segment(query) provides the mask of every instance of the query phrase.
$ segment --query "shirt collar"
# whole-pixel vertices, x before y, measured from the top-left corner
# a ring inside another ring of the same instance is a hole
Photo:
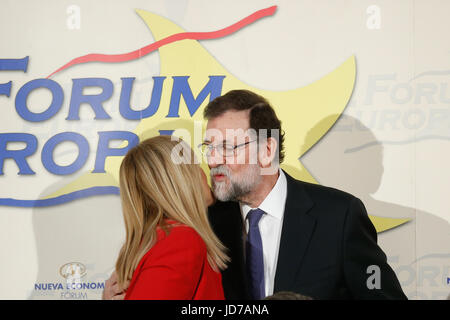
[[[284,212],[284,209],[287,192],[287,182],[286,177],[283,171],[279,168],[279,176],[276,183],[272,189],[263,201],[258,208],[262,210],[267,214],[281,220]],[[239,202],[240,207],[242,215],[244,222],[247,215],[250,210],[255,209],[246,204]]]

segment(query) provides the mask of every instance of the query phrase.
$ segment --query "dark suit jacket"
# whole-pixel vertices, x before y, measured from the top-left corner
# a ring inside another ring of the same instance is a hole
[[[273,293],[280,291],[292,291],[318,299],[406,299],[395,274],[387,263],[385,254],[377,244],[377,233],[369,218],[362,202],[357,198],[347,193],[331,188],[295,180],[285,172],[287,180],[287,194],[278,259]],[[218,202],[209,208],[209,218],[214,231],[222,242],[229,250],[228,254],[231,258],[228,268],[222,272],[222,281],[226,299],[249,299],[245,270],[244,243],[244,226],[238,202]],[[375,272],[367,268],[372,265],[378,266],[380,271],[380,288],[369,289],[367,285],[368,279],[370,284],[375,283],[369,278]]]

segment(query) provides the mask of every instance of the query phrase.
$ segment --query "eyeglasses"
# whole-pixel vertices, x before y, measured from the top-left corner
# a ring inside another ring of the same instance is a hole
[[[228,144],[224,143],[216,145],[215,146],[211,144],[205,143],[198,145],[198,147],[203,155],[209,157],[213,149],[215,149],[217,153],[221,156],[229,157],[234,156],[235,156],[236,149],[240,147],[245,146],[253,142],[257,141],[258,140],[253,140],[241,144],[235,145]]]

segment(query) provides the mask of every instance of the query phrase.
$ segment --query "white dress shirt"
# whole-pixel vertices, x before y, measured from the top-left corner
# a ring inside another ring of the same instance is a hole
[[[268,296],[273,294],[276,269],[278,257],[281,234],[285,205],[287,194],[287,185],[286,176],[280,168],[279,171],[279,176],[275,185],[263,201],[258,208],[262,210],[266,213],[261,218],[259,222],[259,228],[262,240],[264,265],[265,294]],[[246,216],[251,209],[255,209],[245,204],[239,203],[245,227],[246,232],[248,232],[248,220],[246,220]]]

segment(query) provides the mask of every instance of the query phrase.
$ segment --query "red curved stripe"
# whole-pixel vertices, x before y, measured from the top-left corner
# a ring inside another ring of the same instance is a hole
[[[230,26],[220,30],[209,32],[185,32],[172,35],[157,41],[140,49],[124,54],[89,54],[75,58],[52,73],[47,78],[61,71],[75,65],[90,62],[105,62],[110,63],[131,61],[142,57],[152,52],[165,45],[178,41],[187,39],[194,40],[214,39],[226,36],[233,33],[246,26],[264,17],[272,15],[275,13],[277,6],[273,6],[255,12],[247,17]]]

